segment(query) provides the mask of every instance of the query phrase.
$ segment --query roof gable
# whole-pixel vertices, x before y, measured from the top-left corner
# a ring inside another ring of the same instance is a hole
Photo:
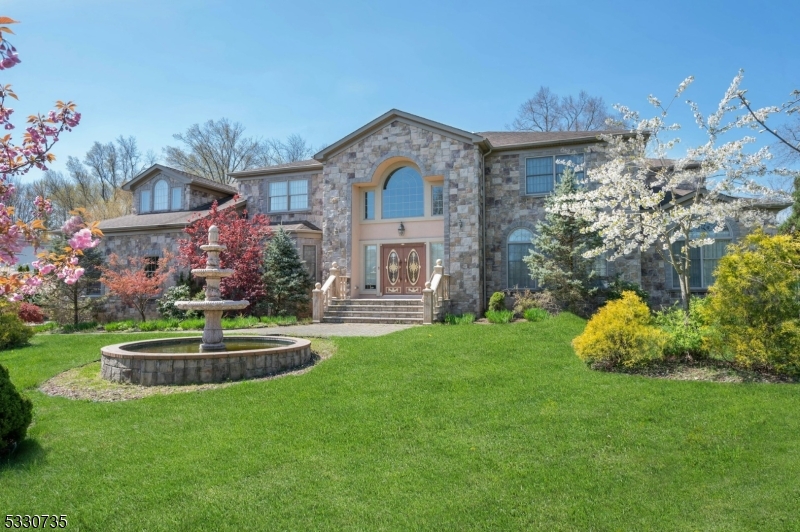
[[[442,134],[465,142],[480,143],[486,140],[482,136],[463,130],[395,109],[384,114],[315,154],[313,158],[318,161],[323,162],[333,155],[343,150],[354,143],[380,129],[394,121],[400,121],[430,131]]]
[[[121,188],[126,191],[132,191],[145,182],[158,175],[164,175],[186,183],[197,185],[204,188],[214,190],[226,194],[235,194],[238,189],[196,175],[173,168],[159,164],[155,164],[141,172],[136,176],[121,185]]]

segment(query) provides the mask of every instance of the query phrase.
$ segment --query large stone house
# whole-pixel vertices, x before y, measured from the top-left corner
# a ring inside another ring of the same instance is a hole
[[[417,321],[417,309],[393,300],[420,300],[438,259],[442,261],[443,273],[449,276],[449,313],[482,313],[490,295],[496,291],[536,287],[521,259],[528,253],[536,222],[544,217],[544,204],[564,167],[556,162],[568,159],[590,167],[598,153],[588,150],[599,141],[597,132],[470,132],[393,109],[315,154],[314,159],[229,174],[236,186],[223,185],[157,164],[123,186],[134,194],[134,214],[102,222],[107,252],[157,256],[162,248],[172,248],[191,216],[203,215],[215,199],[225,208],[246,208],[248,212],[269,215],[272,224],[282,224],[295,240],[299,252],[316,281],[325,283],[335,262],[340,276],[348,277],[336,295],[339,300],[366,300],[361,313],[329,307],[328,318],[377,320],[397,304],[396,312]],[[678,297],[678,287],[671,270],[655,252],[629,255],[610,264],[599,260],[596,266],[600,275],[618,274],[648,290],[656,306],[666,304]],[[710,273],[724,249],[725,241],[697,252],[697,273],[691,277],[694,288],[701,292],[712,282]],[[733,223],[721,237],[736,240],[741,230]]]

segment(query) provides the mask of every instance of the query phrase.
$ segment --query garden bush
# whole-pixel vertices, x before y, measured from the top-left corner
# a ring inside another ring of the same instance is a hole
[[[741,244],[731,246],[727,255],[719,260],[715,282],[709,289],[708,301],[702,310],[703,316],[714,329],[708,338],[712,352],[725,358],[744,368],[769,371],[800,378],[800,240],[790,235],[768,236],[760,230],[748,236]]]
[[[21,320],[18,315],[17,305],[11,304],[0,304],[0,350],[19,346],[26,345],[31,337],[35,334],[35,331]]]
[[[76,325],[69,324],[62,326],[62,333],[69,333],[80,332],[90,330],[97,329],[98,325],[96,321],[86,322],[80,323]]]
[[[498,324],[503,323],[510,323],[514,316],[513,311],[509,310],[488,310],[485,315],[489,322]]]
[[[643,302],[647,303],[649,300],[649,293],[643,289],[640,285],[623,279],[620,275],[616,275],[609,283],[603,292],[607,301],[622,299],[623,292],[628,291],[634,292]]]
[[[503,292],[496,292],[492,294],[489,302],[488,309],[490,311],[501,311],[506,310],[505,301],[505,296]]]
[[[444,322],[445,324],[454,325],[459,325],[470,324],[474,323],[475,319],[475,315],[471,313],[466,313],[461,315],[447,314],[445,315]]]
[[[661,358],[668,335],[653,325],[653,319],[647,306],[637,294],[631,291],[623,291],[621,299],[610,301],[590,319],[583,333],[573,340],[573,346],[579,358],[592,365],[609,369],[621,366],[630,367]]]
[[[17,444],[24,439],[28,427],[32,420],[32,402],[18,392],[10,379],[8,370],[0,364],[0,455],[13,451]]]
[[[135,322],[132,320],[127,320],[123,321],[115,322],[108,323],[104,325],[104,330],[107,332],[118,332],[122,331],[131,330],[135,328]]]
[[[539,308],[530,308],[525,310],[523,314],[524,317],[527,321],[534,322],[542,321],[546,319],[550,316],[546,310]]]
[[[666,357],[695,358],[705,358],[708,354],[707,344],[704,338],[708,329],[705,325],[702,315],[702,310],[707,300],[699,297],[693,297],[690,301],[690,311],[688,317],[680,305],[655,313],[655,323],[669,336],[663,352]]]
[[[189,286],[185,284],[169,287],[157,302],[158,311],[162,318],[182,320],[187,318],[187,311],[180,309],[175,306],[175,302],[180,301],[188,301],[192,299]]]
[[[39,324],[44,322],[44,315],[40,307],[31,303],[21,302],[17,314],[22,321],[26,323],[34,323]]]

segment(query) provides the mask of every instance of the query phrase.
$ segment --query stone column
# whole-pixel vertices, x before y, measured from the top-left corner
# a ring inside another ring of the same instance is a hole
[[[316,283],[314,290],[312,292],[312,299],[313,303],[312,318],[313,323],[320,323],[322,320],[324,312],[324,304],[323,295],[320,283]]]
[[[433,295],[434,291],[431,287],[430,282],[426,282],[423,291],[423,324],[433,324]]]

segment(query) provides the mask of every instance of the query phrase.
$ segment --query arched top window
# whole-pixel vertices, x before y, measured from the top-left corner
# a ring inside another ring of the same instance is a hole
[[[154,187],[153,210],[156,211],[168,209],[168,196],[169,186],[165,180],[159,180]]]
[[[422,177],[416,170],[410,167],[401,167],[391,173],[384,183],[382,194],[382,218],[399,218],[420,217],[424,215],[424,189]]]
[[[532,239],[534,234],[529,230],[524,228],[520,228],[513,231],[509,236],[507,242],[508,289],[521,288],[533,289],[537,287],[537,282],[531,278],[527,264],[523,260],[530,252],[533,248]]]

